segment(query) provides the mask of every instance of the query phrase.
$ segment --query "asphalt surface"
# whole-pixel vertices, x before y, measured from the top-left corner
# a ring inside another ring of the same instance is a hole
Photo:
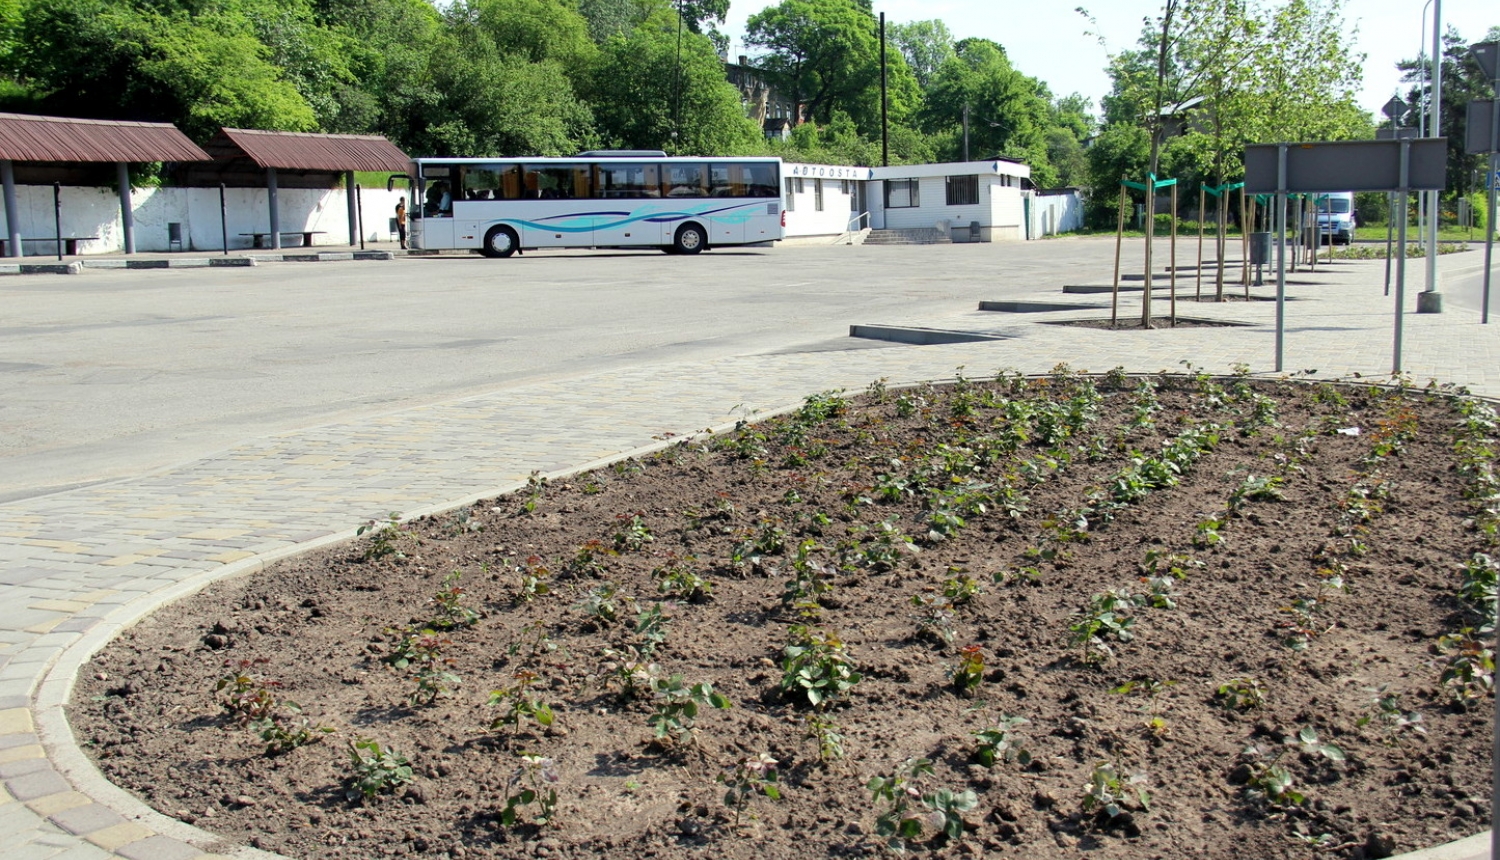
[[[242,439],[459,397],[530,382],[628,366],[779,351],[859,348],[847,338],[849,324],[971,311],[979,301],[1111,272],[1112,242],[1049,243],[947,247],[941,265],[932,266],[930,249],[826,247],[711,252],[698,257],[670,258],[658,253],[534,253],[501,261],[472,256],[407,257],[384,263],[272,264],[243,269],[116,271],[86,269],[81,275],[0,278],[0,501],[116,478],[205,456]]]

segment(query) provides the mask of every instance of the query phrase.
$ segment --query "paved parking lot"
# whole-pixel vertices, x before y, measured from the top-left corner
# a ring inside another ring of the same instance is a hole
[[[939,316],[974,309],[980,301],[1071,279],[1110,277],[1113,249],[1107,241],[928,248],[792,248],[713,252],[697,257],[670,257],[657,253],[534,253],[502,261],[463,255],[360,263],[272,263],[253,268],[135,271],[86,269],[80,276],[0,277],[0,300],[5,308],[0,340],[0,500],[129,474],[204,456],[245,438],[543,380],[631,366],[844,344],[849,324]]]
[[[748,414],[792,404],[819,390],[950,377],[960,365],[972,377],[1004,367],[1039,373],[1062,361],[1082,369],[1175,370],[1183,360],[1221,372],[1240,362],[1258,373],[1273,373],[1273,302],[1197,305],[1181,314],[1250,324],[1135,332],[1041,325],[1043,321],[1105,312],[991,313],[976,311],[978,301],[1018,298],[1108,305],[1108,296],[1062,296],[1064,283],[1109,283],[1112,240],[1063,240],[1019,245],[900,248],[793,248],[701,256],[537,254],[511,260],[409,259],[383,263],[276,264],[241,270],[94,274],[0,279],[6,335],[0,342],[0,469],[10,500],[0,502],[0,799],[0,842],[6,859],[127,857],[136,860],[191,860],[230,852],[211,835],[154,813],[100,779],[71,738],[63,709],[79,666],[121,628],[168,599],[319,543],[347,537],[366,518],[441,509],[512,487],[530,472],[571,469]],[[1286,370],[1383,375],[1391,369],[1392,302],[1382,295],[1383,263],[1345,263],[1295,277],[1287,307]],[[1480,327],[1477,313],[1458,307],[1447,314],[1406,316],[1406,369],[1418,383],[1434,377],[1500,396],[1500,324]],[[1000,340],[930,347],[854,344],[840,337],[852,322],[991,330]],[[1122,316],[1134,315],[1140,294],[1125,294]]]

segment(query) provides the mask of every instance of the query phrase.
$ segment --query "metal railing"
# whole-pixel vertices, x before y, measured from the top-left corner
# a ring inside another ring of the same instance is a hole
[[[869,227],[870,213],[867,211],[861,213],[853,218],[851,218],[846,226],[846,232],[852,233]]]

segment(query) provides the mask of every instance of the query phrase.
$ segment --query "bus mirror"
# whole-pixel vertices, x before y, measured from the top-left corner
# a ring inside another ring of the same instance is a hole
[[[411,183],[411,179],[408,175],[402,174],[392,174],[388,176],[387,183],[387,190],[388,192],[393,190],[394,184],[397,180],[405,181],[410,187]]]

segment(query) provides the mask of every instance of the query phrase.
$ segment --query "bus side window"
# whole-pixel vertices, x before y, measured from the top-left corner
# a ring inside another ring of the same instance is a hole
[[[749,175],[750,186],[749,191],[750,196],[757,197],[777,197],[777,184],[774,166],[770,164],[750,164],[746,169]]]

